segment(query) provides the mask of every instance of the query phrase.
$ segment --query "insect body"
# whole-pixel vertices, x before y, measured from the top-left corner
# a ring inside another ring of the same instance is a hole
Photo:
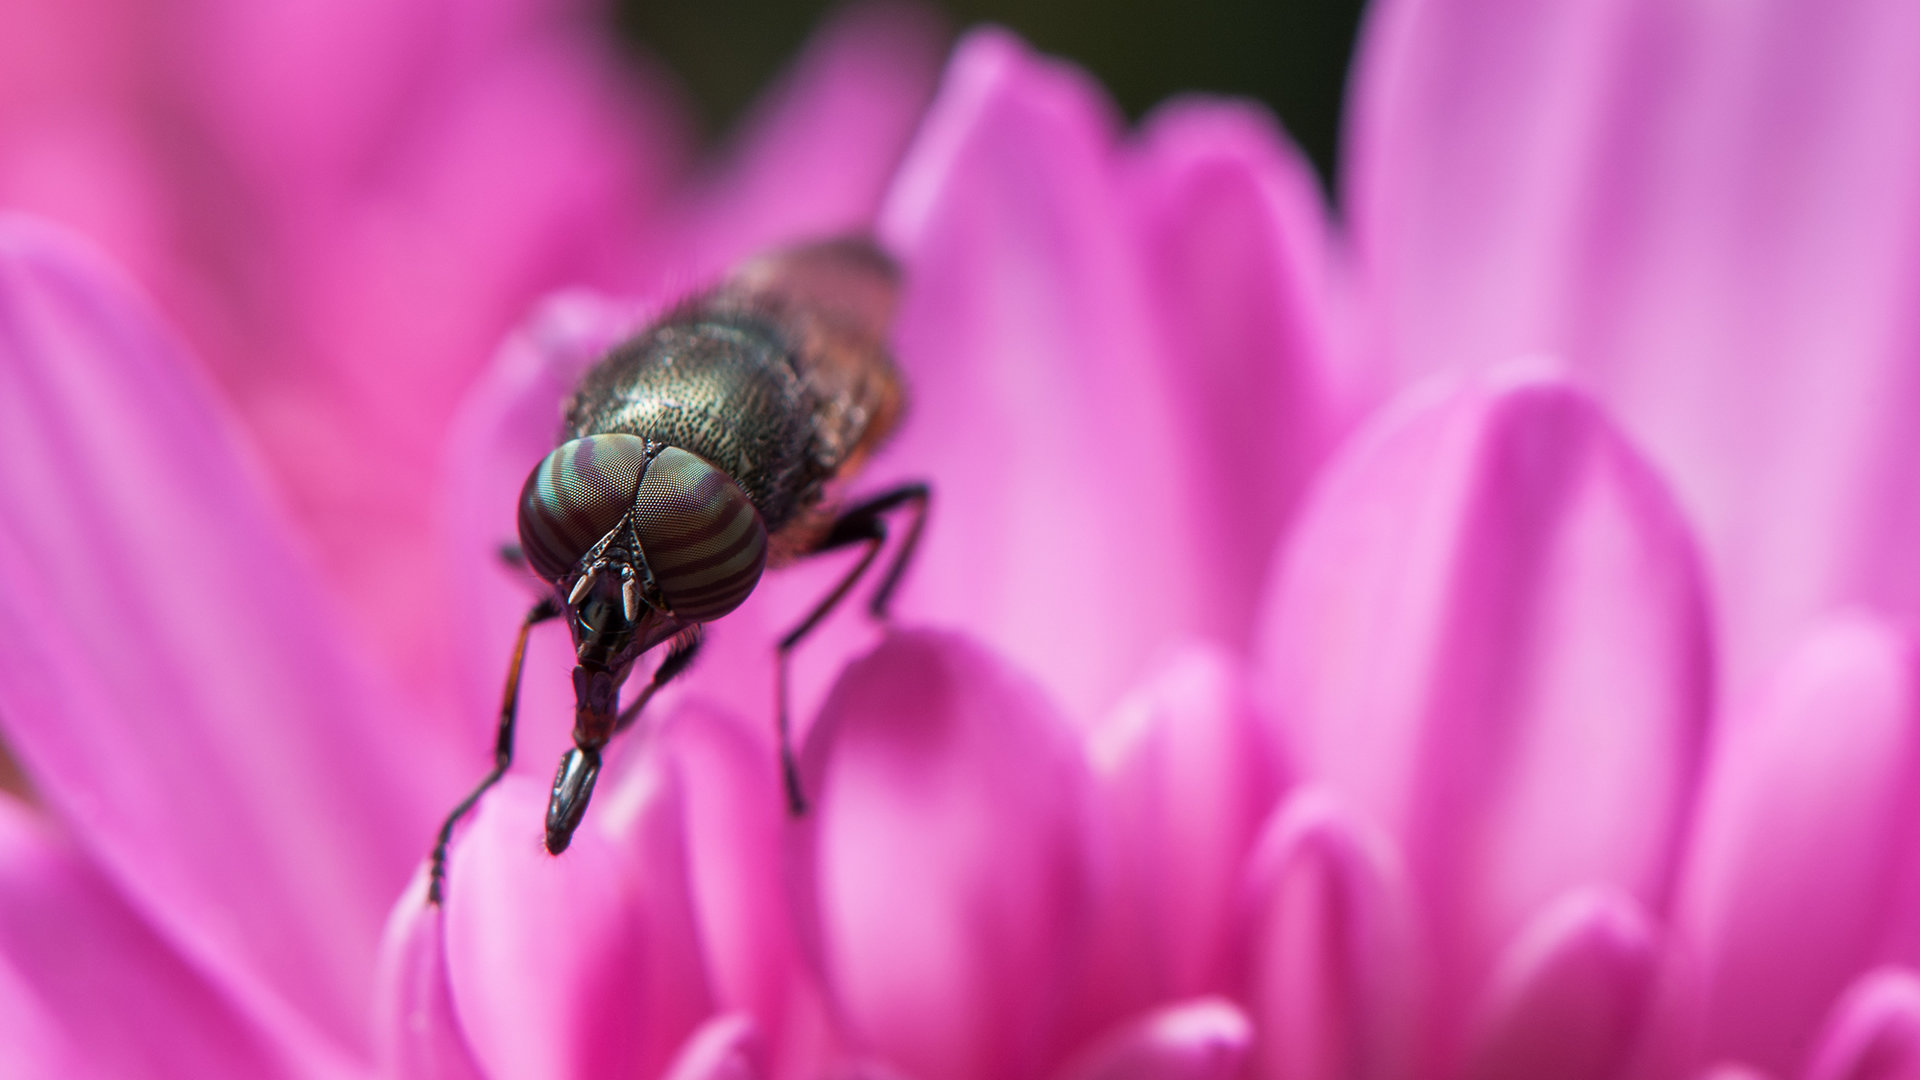
[[[924,483],[905,484],[847,508],[837,508],[834,490],[892,430],[903,408],[903,388],[884,343],[898,277],[891,260],[865,240],[841,239],[781,251],[752,262],[610,351],[585,376],[565,407],[561,444],[532,470],[518,504],[520,543],[529,567],[552,587],[522,622],[510,663],[491,773],[447,818],[432,854],[429,899],[437,904],[443,895],[446,850],[455,824],[510,765],[521,668],[530,627],[565,614],[576,647],[574,748],[559,763],[546,820],[546,849],[565,851],[589,801],[607,741],[635,719],[655,691],[688,668],[700,648],[702,626],[743,603],[768,565],[859,543],[866,549],[851,570],[777,646],[776,724],[788,806],[797,815],[806,807],[791,746],[785,688],[786,656],[868,570],[886,539],[885,515],[911,509],[910,525],[869,607],[880,618],[918,541],[930,493]],[[640,656],[664,644],[666,651],[647,684],[623,710],[617,705],[621,689]]]

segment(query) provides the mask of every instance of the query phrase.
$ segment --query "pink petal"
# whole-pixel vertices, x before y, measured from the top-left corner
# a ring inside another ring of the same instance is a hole
[[[844,672],[805,747],[804,771],[816,805],[798,838],[825,977],[856,1043],[924,1078],[1034,1076],[1052,1054],[1068,976],[1079,957],[1087,906],[1087,779],[1077,743],[1063,720],[1033,686],[983,649],[957,636],[922,631],[896,634]]]
[[[1897,0],[1850,5],[1843,13],[1818,0],[1766,4],[1530,3],[1525,0],[1400,0],[1372,12],[1347,142],[1355,150],[1348,198],[1392,353],[1404,372],[1484,364],[1543,350],[1574,361],[1672,481],[1714,569],[1733,685],[1741,686],[1788,643],[1806,618],[1841,601],[1869,601],[1908,615],[1920,610],[1920,483],[1912,299],[1920,282],[1920,128],[1911,121],[1920,93],[1920,7]]]
[[[1168,375],[1155,353],[1160,331],[1117,177],[1112,108],[1080,71],[1033,56],[1005,33],[982,30],[963,41],[882,214],[881,234],[905,261],[908,281],[895,338],[917,402],[892,452],[875,462],[876,480],[921,474],[936,481],[935,504],[919,561],[898,606],[907,613],[938,613],[1040,672],[1074,715],[1095,716],[1109,707],[1162,641],[1195,624],[1205,567],[1190,546],[1188,467],[1166,406]]]
[[[510,776],[479,805],[450,859],[446,925],[447,965],[457,1014],[484,1072],[501,1076],[594,1077],[622,1074],[655,1075],[711,1007],[688,898],[679,793],[663,775],[644,767],[604,776],[589,817],[564,856],[549,856],[541,845],[548,792],[530,781]]]
[[[233,996],[198,973],[86,860],[13,799],[0,797],[0,978],[0,1034],[5,1036],[6,1073],[17,1076],[232,1077],[348,1075],[355,1064],[335,1045],[278,1024],[276,1005]]]
[[[364,1045],[364,1000],[384,911],[422,853],[431,818],[455,791],[437,756],[372,686],[229,425],[191,370],[192,362],[115,275],[51,232],[16,218],[0,225],[0,504],[9,508],[0,531],[0,719],[33,780],[119,887],[193,958],[237,986],[272,990],[347,1047]]]
[[[1738,1064],[1722,1063],[1702,1071],[1695,1076],[1695,1080],[1771,1080],[1769,1074]]]
[[[1181,447],[1190,455],[1181,512],[1188,515],[1210,571],[1201,580],[1196,631],[1238,645],[1246,642],[1254,626],[1258,592],[1247,585],[1264,579],[1277,540],[1357,391],[1334,362],[1335,295],[1327,212],[1311,167],[1264,113],[1243,103],[1185,99],[1156,110],[1130,152],[1129,198],[1143,239],[1147,287],[1160,312],[1162,383]]]
[[[1230,1080],[1238,1075],[1253,1035],[1247,1016],[1227,999],[1207,998],[1161,1009],[1130,1024],[1087,1049],[1058,1074],[1059,1080]]]
[[[740,1014],[725,1014],[707,1022],[692,1035],[673,1063],[663,1075],[665,1080],[758,1080],[765,1075],[755,1026],[750,1018]]]
[[[737,261],[775,243],[868,228],[931,96],[945,47],[945,32],[931,9],[902,3],[849,5],[828,16],[791,67],[747,119],[728,155],[691,201],[687,234],[674,261],[700,278],[720,273]]]
[[[664,181],[640,158],[643,147],[671,144],[645,110],[624,100],[608,59],[581,48],[519,49],[466,75],[405,114],[411,122],[396,149],[381,156],[379,188],[337,205],[289,210],[290,249],[272,270],[284,276],[279,351],[295,353],[297,368],[262,369],[248,354],[222,376],[244,404],[277,471],[288,477],[301,516],[318,537],[328,568],[351,596],[363,629],[419,699],[444,708],[448,634],[436,608],[459,583],[445,574],[433,533],[435,500],[421,496],[435,481],[446,430],[461,394],[505,333],[540,293],[561,283],[622,283],[636,277],[636,236]]]
[[[1807,1080],[1913,1080],[1920,1075],[1920,978],[1910,969],[1884,968],[1863,975],[1839,1001],[1819,1041],[1806,1075]]]
[[[683,795],[689,884],[701,946],[717,1005],[753,1016],[757,1041],[766,1043],[775,1061],[803,1055],[822,1037],[823,1019],[796,938],[786,870],[787,810],[770,728],[714,708],[690,695],[676,708],[669,702],[657,713],[664,718],[645,734],[657,759],[669,766]]]
[[[41,999],[37,991],[24,976],[14,972],[4,958],[0,958],[0,1039],[7,1048],[9,1064],[25,1076],[83,1076],[90,1067],[78,1041],[64,1030],[61,1020]]]
[[[1911,900],[1917,870],[1910,830],[1920,811],[1920,706],[1913,649],[1904,636],[1873,620],[1858,616],[1824,624],[1796,649],[1740,720],[1727,728],[1705,795],[1675,922],[1697,969],[1694,974],[1704,1001],[1704,1053],[1733,1056],[1783,1074],[1798,1065],[1830,1003],[1855,973],[1920,928]]]
[[[1635,1048],[1648,1018],[1658,956],[1652,922],[1637,902],[1616,890],[1577,890],[1548,906],[1525,928],[1500,960],[1482,1020],[1470,1051],[1466,1075],[1477,1080],[1526,1080],[1552,1076],[1561,1080],[1599,1080],[1620,1075]]]
[[[1091,1010],[1100,1019],[1129,1014],[1159,1002],[1229,989],[1238,946],[1232,935],[1245,859],[1280,790],[1280,770],[1271,727],[1255,706],[1246,673],[1234,659],[1220,651],[1195,647],[1177,656],[1120,705],[1090,737],[1108,865],[1098,896],[1102,918],[1087,984],[1096,1001]]]
[[[1384,838],[1354,820],[1328,792],[1309,789],[1295,793],[1271,817],[1249,868],[1247,959],[1247,1002],[1258,1036],[1256,1076],[1292,1080],[1389,1080],[1410,1076],[1416,1039],[1420,1037],[1411,905],[1398,861]]]
[[[1398,837],[1433,918],[1442,984],[1470,990],[1484,978],[1497,951],[1539,907],[1570,888],[1607,882],[1654,911],[1664,906],[1709,714],[1710,662],[1702,597],[1689,535],[1655,477],[1582,394],[1524,368],[1413,391],[1356,437],[1329,467],[1289,547],[1271,603],[1265,652],[1268,686],[1303,774],[1335,788]],[[1454,1013],[1463,1002],[1457,993],[1438,1006]]]
[[[375,995],[376,1040],[381,1076],[398,1080],[480,1080],[483,1075],[455,1009],[447,970],[444,909],[425,903],[425,877],[423,872],[396,904],[382,946],[380,970]]]

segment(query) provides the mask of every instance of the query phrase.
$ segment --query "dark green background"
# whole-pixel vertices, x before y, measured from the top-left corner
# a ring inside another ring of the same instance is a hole
[[[1250,96],[1267,103],[1328,178],[1334,160],[1340,102],[1360,6],[1358,0],[1234,0],[1181,4],[1157,0],[946,0],[938,5],[955,29],[989,20],[1011,28],[1045,52],[1070,58],[1095,74],[1134,118],[1174,92],[1193,90]],[[616,14],[621,33],[666,62],[685,83],[709,137],[724,130],[794,51],[831,2],[815,0],[618,0]]]

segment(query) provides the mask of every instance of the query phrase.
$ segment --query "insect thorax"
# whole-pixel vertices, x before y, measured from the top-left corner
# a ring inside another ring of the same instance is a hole
[[[752,500],[770,532],[819,501],[826,474],[811,417],[816,403],[795,369],[792,350],[778,329],[748,314],[706,312],[667,321],[617,346],[587,374],[563,412],[566,438],[605,433],[628,433],[689,450],[724,470]]]

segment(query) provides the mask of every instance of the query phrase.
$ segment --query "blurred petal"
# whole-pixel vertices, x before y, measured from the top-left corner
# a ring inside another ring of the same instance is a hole
[[[1861,977],[1839,1001],[1817,1045],[1806,1074],[1807,1080],[1913,1080],[1920,1075],[1920,977],[1909,969],[1879,969]]]
[[[1384,839],[1354,823],[1326,791],[1297,791],[1271,818],[1250,864],[1247,951],[1247,999],[1259,1040],[1257,1076],[1287,1080],[1392,1080],[1413,1075],[1415,1042],[1419,1035],[1412,911],[1401,872]]]
[[[1769,1074],[1742,1065],[1723,1063],[1702,1071],[1696,1075],[1695,1080],[1772,1080]]]
[[[375,994],[376,1042],[381,1075],[392,1080],[480,1080],[483,1076],[455,1010],[447,971],[444,909],[425,903],[425,879],[422,873],[396,904],[383,942],[378,983]]]
[[[1920,472],[1910,467],[1920,452],[1920,370],[1912,300],[1920,278],[1920,126],[1911,122],[1920,94],[1920,8],[1903,0],[1871,0],[1838,10],[1821,0],[1763,4],[1492,0],[1397,0],[1371,11],[1346,141],[1353,150],[1348,198],[1379,305],[1372,321],[1387,329],[1402,371],[1478,365],[1543,350],[1574,361],[1673,483],[1714,569],[1732,685],[1741,686],[1788,643],[1806,618],[1841,601],[1870,601],[1911,616],[1920,609]]]
[[[91,1067],[77,1040],[66,1032],[64,1022],[42,998],[25,976],[15,973],[5,957],[0,957],[0,1041],[7,1049],[9,1066],[25,1077],[61,1077],[84,1076]]]
[[[751,1017],[741,1014],[726,1014],[712,1019],[695,1031],[664,1075],[664,1080],[758,1080],[765,1075],[756,1029]]]
[[[1154,645],[1193,624],[1204,568],[1189,550],[1188,469],[1166,407],[1166,375],[1153,351],[1159,333],[1115,174],[1115,114],[1080,71],[1033,56],[1005,33],[981,30],[963,41],[882,214],[881,235],[904,260],[908,279],[895,338],[917,402],[894,448],[874,463],[878,474],[929,476],[937,480],[934,508],[918,562],[897,607],[964,627],[1040,673],[1074,716],[1103,714],[1152,654]]]
[[[1066,981],[1080,955],[1087,908],[1087,777],[1077,741],[1039,691],[989,653],[961,637],[929,632],[897,633],[843,674],[805,746],[804,770],[816,805],[799,836],[826,979],[858,1047],[866,1047],[926,1080],[989,1075],[1012,1078],[1035,1075],[1053,1051]]]
[[[258,1025],[251,1003],[236,1003],[219,987],[208,982],[128,905],[111,884],[14,800],[0,797],[0,957],[0,1012],[7,1072],[11,1076],[236,1077],[349,1075],[352,1063],[335,1046],[319,1041],[279,1042]]]
[[[1082,1053],[1058,1074],[1059,1080],[1229,1080],[1238,1075],[1253,1035],[1246,1014],[1226,999],[1208,998],[1163,1008],[1123,1028]]]
[[[12,218],[0,223],[0,506],[0,716],[9,742],[41,792],[136,907],[207,970],[239,987],[269,988],[346,1047],[365,1048],[365,1001],[383,914],[418,858],[434,809],[453,794],[442,764],[372,686],[226,420],[191,369],[192,362],[115,275],[46,229]]]
[[[1796,1068],[1830,1004],[1854,974],[1876,959],[1902,930],[1910,940],[1920,918],[1911,905],[1913,878],[1920,869],[1910,830],[1920,815],[1920,692],[1912,647],[1900,634],[1874,620],[1858,617],[1827,622],[1794,651],[1739,722],[1728,726],[1704,795],[1675,925],[1686,942],[1705,1003],[1704,1053],[1738,1058],[1783,1074]]]
[[[686,242],[689,250],[677,256],[700,277],[713,275],[773,244],[870,227],[884,192],[931,97],[947,37],[935,9],[908,3],[851,4],[829,15],[788,70],[749,116],[728,157],[698,191]]]
[[[457,1012],[478,1060],[489,1075],[560,1077],[656,1075],[710,1007],[687,895],[686,866],[678,792],[663,775],[643,765],[622,776],[604,776],[590,815],[564,856],[550,857],[542,847],[547,791],[519,777],[508,777],[479,806],[450,859],[446,924],[448,969]]]
[[[609,58],[576,44],[512,50],[398,112],[405,129],[380,156],[377,185],[286,214],[287,249],[268,271],[278,275],[277,340],[243,351],[221,375],[248,412],[272,463],[293,489],[296,510],[317,537],[329,570],[353,600],[360,627],[418,698],[445,709],[447,643],[439,605],[457,581],[446,575],[432,529],[433,500],[420,497],[434,479],[448,425],[462,392],[503,336],[539,293],[564,283],[618,284],[636,278],[636,235],[665,183],[644,151],[670,156],[660,122],[629,98]],[[292,363],[261,364],[259,354],[291,358]]]
[[[1280,790],[1280,771],[1271,728],[1255,707],[1246,674],[1237,661],[1220,651],[1195,647],[1179,655],[1129,698],[1091,735],[1102,831],[1110,867],[1097,895],[1101,924],[1087,981],[1099,1019],[1131,1014],[1154,1003],[1232,988],[1229,963],[1235,959],[1234,922],[1246,857]]]
[[[1460,990],[1436,1006],[1454,1015],[1485,978],[1495,954],[1533,912],[1568,889],[1602,882],[1617,886],[1651,911],[1664,907],[1709,715],[1710,663],[1702,597],[1689,536],[1657,480],[1585,397],[1562,384],[1515,369],[1453,387],[1432,385],[1409,394],[1349,443],[1322,480],[1287,553],[1269,614],[1265,674],[1302,775],[1334,787],[1398,836],[1434,923],[1440,983]]]
[[[1191,495],[1185,508],[1210,571],[1202,579],[1196,631],[1223,642],[1244,645],[1253,629],[1259,592],[1248,585],[1265,579],[1275,543],[1356,393],[1334,363],[1334,306],[1328,215],[1311,167],[1264,112],[1239,102],[1184,99],[1154,112],[1131,153],[1130,196],[1143,235],[1146,283],[1161,313],[1163,383],[1182,449],[1193,459],[1182,479]]]
[[[1634,1051],[1650,1007],[1657,957],[1654,928],[1646,912],[1632,898],[1613,890],[1577,891],[1550,905],[1525,928],[1500,960],[1465,1074],[1475,1080],[1529,1080],[1540,1076],[1563,1080],[1602,1080],[1619,1075]]]

